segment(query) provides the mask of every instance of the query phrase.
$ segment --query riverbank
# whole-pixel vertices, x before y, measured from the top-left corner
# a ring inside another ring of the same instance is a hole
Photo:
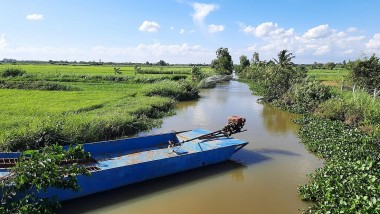
[[[16,151],[40,148],[47,144],[56,143],[63,145],[113,139],[134,134],[158,126],[161,122],[161,117],[172,114],[175,102],[198,98],[198,90],[190,75],[176,74],[135,74],[133,67],[121,68],[117,74],[113,66],[87,66],[83,67],[77,66],[42,65],[1,65],[2,73],[0,80],[0,105],[1,110],[0,115],[0,151]]]
[[[215,88],[200,90],[201,99],[176,103],[176,115],[164,118],[161,126],[146,132],[139,133],[138,136],[143,136],[169,132],[202,128],[212,131],[220,130],[225,124],[228,116],[235,115],[244,116],[247,120],[244,128],[248,130],[235,135],[232,137],[250,142],[247,146],[233,155],[230,161],[212,166],[169,176],[74,200],[62,204],[62,213],[145,213],[166,214],[180,208],[182,214],[207,213],[239,213],[243,214],[260,213],[279,213],[288,214],[299,213],[299,209],[307,209],[310,203],[300,200],[297,191],[298,184],[307,184],[308,179],[305,175],[311,173],[316,169],[322,166],[322,161],[306,150],[297,137],[298,126],[290,121],[297,116],[266,104],[257,103],[258,96],[252,95],[247,84],[235,81],[218,84]]]
[[[251,90],[264,96],[263,101],[289,111],[303,114],[304,118],[296,120],[301,126],[299,133],[302,143],[312,152],[325,160],[325,165],[313,173],[308,184],[299,187],[300,196],[304,200],[316,203],[304,212],[319,213],[335,212],[340,213],[378,213],[380,209],[380,162],[379,130],[380,112],[380,101],[364,91],[348,92],[342,92],[336,89],[323,85],[317,81],[308,80],[298,67],[260,64],[250,68],[246,72],[241,74],[243,79],[251,85]],[[282,78],[286,74],[287,79]]]

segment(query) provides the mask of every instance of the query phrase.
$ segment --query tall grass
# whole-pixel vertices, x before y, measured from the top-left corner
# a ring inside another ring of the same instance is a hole
[[[7,78],[8,77],[12,77],[21,76],[25,74],[26,72],[23,70],[19,68],[15,67],[6,67],[8,68],[4,68],[0,73],[0,76],[3,77]]]
[[[38,100],[37,105],[31,104],[32,100],[25,99],[25,96],[19,96],[18,103],[16,98],[12,101],[13,105],[9,106],[1,113],[1,117],[7,120],[0,121],[0,146],[3,151],[15,150],[34,149],[52,143],[59,143],[63,145],[73,143],[81,143],[100,140],[104,140],[120,136],[130,135],[138,131],[147,129],[157,125],[159,121],[154,121],[152,119],[161,117],[173,107],[173,102],[170,98],[154,97],[148,98],[144,96],[140,95],[133,97],[123,95],[118,92],[117,96],[113,96],[109,93],[101,94],[94,93],[93,96],[86,94],[67,95],[61,94],[55,99],[51,96],[45,96],[42,93],[36,96],[34,92],[34,101]],[[50,99],[50,102],[43,102],[44,98]],[[21,107],[20,102],[24,102],[24,108]]]
[[[70,91],[79,90],[79,88],[77,88],[69,86],[54,82],[40,81],[6,81],[0,80],[0,88],[5,89],[18,89],[35,90],[39,90],[60,91]]]
[[[149,87],[145,92],[145,95],[150,96],[158,96],[169,97],[179,101],[188,100],[196,98],[198,98],[198,91],[195,86],[186,81],[180,81],[176,82],[170,81],[162,81]]]
[[[159,124],[162,116],[170,114],[176,100],[185,100],[197,97],[197,89],[186,80],[190,75],[168,75],[156,74],[146,75],[124,72],[120,75],[115,75],[112,66],[83,66],[19,65],[27,72],[21,76],[0,78],[0,85],[8,89],[0,89],[0,151],[12,151],[38,148],[47,144],[54,143],[64,144],[79,143],[110,139],[132,134],[142,130],[148,129]]]
[[[354,92],[341,92],[337,93],[335,97],[321,104],[316,111],[317,115],[327,118],[332,119],[343,121],[347,124],[352,125],[377,125],[380,121],[380,100],[376,99],[365,91],[356,91]]]

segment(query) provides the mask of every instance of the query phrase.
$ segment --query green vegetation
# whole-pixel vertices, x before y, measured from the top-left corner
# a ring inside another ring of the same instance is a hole
[[[233,63],[231,55],[229,53],[228,48],[224,48],[220,47],[216,52],[217,58],[212,61],[211,66],[216,72],[217,73],[223,75],[227,74],[228,75],[232,74],[233,70]]]
[[[280,99],[274,101],[273,103],[275,106],[279,106],[288,111],[295,113],[311,113],[324,101],[330,99],[332,95],[331,88],[324,85],[317,81],[310,81],[305,79],[305,80],[299,83],[295,83],[286,93],[282,95]]]
[[[236,68],[234,68],[237,73],[239,73],[245,69],[250,65],[250,63],[247,57],[248,56],[243,55],[239,57],[240,64],[236,66],[234,67]]]
[[[379,58],[378,58],[374,55],[372,55],[368,60],[368,58],[357,60],[357,61],[353,63],[351,73],[350,71],[350,76],[355,84],[368,90],[371,89],[379,88],[380,84],[380,63]]]
[[[307,75],[317,80],[330,84],[340,85],[345,78],[349,75],[349,70],[345,69],[330,69],[332,70],[324,69],[312,69],[307,72]]]
[[[180,67],[166,67],[168,66],[162,67],[164,66],[159,67],[155,66],[155,67],[150,66],[148,67],[137,67],[137,65],[134,69],[137,74],[183,74],[187,75],[191,73],[191,67],[184,67],[186,68]]]
[[[326,160],[324,167],[317,170],[311,175],[309,184],[300,187],[299,192],[302,199],[315,202],[306,212],[311,213],[380,213],[380,122],[380,101],[367,91],[379,85],[380,74],[379,70],[379,59],[373,55],[371,58],[347,63],[352,70],[314,70],[308,72],[309,78],[306,77],[306,73],[303,67],[293,65],[291,61],[292,55],[283,51],[278,54],[279,60],[275,60],[276,63],[251,60],[251,65],[240,71],[239,76],[245,81],[249,83],[253,91],[263,96],[262,100],[273,104],[289,111],[308,114],[295,121],[301,125],[299,136],[308,149]],[[353,84],[360,86],[366,90],[344,91],[321,84],[318,80],[341,81],[343,75]],[[332,65],[327,65],[331,69]]]
[[[80,90],[80,88],[78,88],[53,82],[39,81],[8,81],[0,80],[0,88],[5,89],[17,89],[38,90],[59,91],[71,91]]]
[[[191,80],[191,74],[135,74],[133,66],[117,69],[122,73],[115,74],[115,66],[81,66],[59,65],[0,65],[0,69],[16,68],[25,71],[21,76],[7,77],[0,78],[0,107],[3,111],[0,111],[0,151],[15,151],[40,148],[51,143],[57,143],[63,145],[111,139],[133,134],[139,131],[151,128],[160,124],[159,118],[170,113],[176,101],[197,98],[196,80]],[[192,70],[189,66],[186,70]]]
[[[26,73],[25,72],[25,71],[19,68],[5,68],[0,74],[1,77],[12,77],[21,76]]]
[[[314,114],[322,118],[333,120],[339,120],[352,127],[358,127],[363,131],[369,134],[376,135],[380,138],[380,128],[379,124],[380,118],[380,102],[378,99],[374,99],[373,96],[364,91],[357,91],[353,93],[351,92],[335,92],[334,97],[320,104],[315,110]]]
[[[60,146],[56,145],[52,145],[41,150],[43,151],[30,151],[23,153],[14,167],[10,170],[10,174],[0,182],[1,192],[1,200],[0,213],[53,213],[60,205],[56,198],[40,198],[36,195],[41,192],[45,192],[49,188],[70,189],[74,191],[80,191],[80,187],[77,183],[77,175],[89,175],[89,172],[82,166],[76,163],[70,164],[62,164],[63,161],[68,161],[87,158],[90,154],[86,154],[81,146],[73,146],[65,150]]]
[[[304,117],[296,121],[302,125],[299,134],[303,142],[309,150],[315,153],[326,160],[324,167],[317,170],[314,174],[310,175],[310,180],[309,184],[299,187],[299,191],[302,199],[317,202],[307,212],[312,213],[380,213],[380,158],[379,154],[380,150],[380,146],[375,139],[366,135],[354,128],[350,128],[341,122],[308,117]]]
[[[286,50],[279,53],[279,59],[275,61],[278,63],[276,65],[273,61],[267,62],[256,62],[247,67],[238,74],[244,80],[251,82],[250,86],[254,91],[255,93],[263,96],[263,101],[270,102],[281,98],[292,86],[294,84],[303,82],[306,75],[306,71],[301,67],[294,67],[291,62],[292,56],[288,54]]]
[[[187,81],[179,81],[175,82],[171,81],[163,81],[149,87],[145,92],[145,95],[150,96],[159,96],[172,98],[176,100],[186,100],[198,98],[198,91],[195,86],[196,85],[193,85]]]

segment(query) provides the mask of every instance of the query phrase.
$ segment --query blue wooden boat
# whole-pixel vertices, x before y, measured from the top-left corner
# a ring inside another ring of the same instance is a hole
[[[69,190],[55,189],[51,188],[45,193],[43,193],[42,197],[58,196],[61,201],[72,199],[108,190],[135,183],[180,172],[221,162],[226,161],[236,152],[249,143],[247,142],[232,138],[225,133],[217,135],[201,128],[189,131],[176,132],[133,138],[84,144],[83,147],[86,152],[90,152],[94,161],[86,164],[87,169],[91,172],[91,176],[78,175],[78,182],[81,187],[82,191],[76,192]],[[19,157],[20,153],[0,153],[0,158],[4,163],[4,160],[11,162],[13,158]],[[5,168],[0,168],[0,176],[6,176],[9,171]],[[3,166],[0,162],[0,167]]]

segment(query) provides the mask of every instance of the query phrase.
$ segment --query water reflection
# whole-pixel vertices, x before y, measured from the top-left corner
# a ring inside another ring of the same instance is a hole
[[[186,101],[180,102],[176,104],[176,109],[181,110],[186,110],[184,109],[196,106],[197,100],[193,101]]]
[[[163,214],[178,212],[182,214],[211,213],[299,213],[299,209],[307,208],[308,204],[300,200],[296,190],[298,186],[307,182],[307,175],[323,164],[316,157],[308,153],[302,144],[298,143],[296,132],[298,127],[289,120],[296,116],[267,105],[257,104],[259,97],[252,95],[247,85],[236,81],[231,81],[230,83],[219,85],[214,89],[202,90],[200,100],[177,103],[177,114],[164,119],[162,126],[148,132],[140,133],[139,136],[198,128],[203,128],[213,131],[221,129],[226,122],[226,118],[231,115],[239,115],[247,118],[247,122],[245,128],[249,130],[238,134],[234,137],[251,142],[247,146],[233,155],[231,161],[162,178],[98,194],[64,203],[62,213],[146,213]]]
[[[134,201],[140,198],[151,197],[168,192],[180,186],[184,186],[193,184],[205,179],[219,176],[221,174],[227,174],[235,181],[244,181],[244,170],[248,167],[236,161],[228,161],[221,163],[180,173],[132,185],[108,191],[69,201],[63,203],[63,209],[58,213],[72,213],[70,214],[89,212],[105,207],[122,202],[123,203],[128,203],[128,201]],[[75,206],[75,210],[71,208]]]
[[[232,161],[233,160],[246,166],[247,166],[260,163],[271,159],[270,157],[260,153],[260,152],[248,150],[246,149],[241,149],[243,150],[239,150],[239,152],[232,157]]]
[[[276,108],[270,105],[264,103],[262,112],[263,120],[264,124],[268,131],[272,133],[286,133],[290,131],[293,133],[296,133],[298,129],[297,125],[293,124],[291,120],[297,116],[284,111],[280,111]]]

